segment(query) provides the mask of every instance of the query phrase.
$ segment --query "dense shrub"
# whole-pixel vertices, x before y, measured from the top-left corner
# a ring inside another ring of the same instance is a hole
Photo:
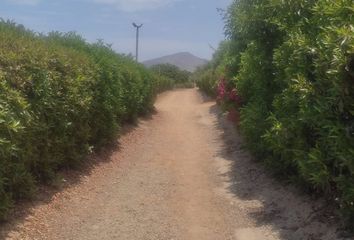
[[[161,89],[159,81],[151,72],[128,57],[115,53],[110,46],[100,42],[91,45],[74,33],[63,34],[57,33],[52,33],[47,36],[39,35],[27,30],[22,26],[10,22],[0,21],[0,218],[4,218],[15,200],[30,197],[34,194],[38,182],[43,181],[47,182],[53,179],[57,170],[64,167],[73,167],[81,163],[90,151],[103,145],[115,137],[124,121],[133,121],[140,114],[147,112],[152,109],[154,99],[157,91]]]
[[[158,87],[156,89],[158,93],[168,90],[171,90],[174,86],[174,84],[173,80],[165,76],[164,76],[154,73],[154,76],[159,84],[158,83]]]
[[[233,59],[222,65],[227,74],[232,71],[227,78],[243,99],[240,128],[250,149],[276,173],[301,183],[310,190],[324,193],[336,200],[342,211],[351,224],[354,222],[354,71],[354,6],[352,0],[340,0],[336,1],[324,0],[271,1],[267,0],[235,0],[226,11],[226,34],[230,41],[229,48],[223,55],[223,59]],[[214,68],[208,68],[202,75],[200,82],[207,78],[203,74],[214,76],[207,72]]]
[[[191,73],[187,71],[183,70],[176,66],[171,64],[159,64],[155,65],[152,65],[150,69],[154,72],[157,77],[162,80],[162,83],[165,83],[166,88],[171,88],[175,87],[178,88],[180,87],[185,88],[194,87],[194,85],[190,80]]]
[[[214,98],[217,94],[216,87],[217,89],[217,81],[218,77],[214,72],[209,66],[202,67],[197,69],[195,73],[193,74],[192,78],[196,83],[199,89],[201,90],[208,95]]]

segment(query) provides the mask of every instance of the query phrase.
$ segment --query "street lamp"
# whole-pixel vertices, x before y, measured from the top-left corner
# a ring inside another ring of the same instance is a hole
[[[142,26],[144,25],[142,24],[138,25],[135,23],[133,23],[133,25],[136,29],[136,62],[138,62],[138,58],[139,42],[139,31]]]

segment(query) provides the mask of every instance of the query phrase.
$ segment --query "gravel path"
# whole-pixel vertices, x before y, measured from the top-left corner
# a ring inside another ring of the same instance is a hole
[[[237,240],[310,239],[332,240],[337,239],[335,225],[331,216],[319,211],[324,203],[300,195],[295,189],[282,185],[267,175],[261,166],[253,162],[247,152],[241,149],[241,140],[234,128],[224,120],[214,102],[204,100],[200,93],[194,89],[170,91],[161,95],[156,102],[157,113],[149,119],[142,120],[137,126],[126,133],[120,138],[118,146],[96,158],[96,164],[78,177],[68,177],[70,184],[46,198],[34,203],[19,217],[1,228],[0,239],[39,239],[120,240],[224,240],[233,239]]]

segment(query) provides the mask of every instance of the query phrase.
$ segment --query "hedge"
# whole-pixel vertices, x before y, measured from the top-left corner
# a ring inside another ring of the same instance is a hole
[[[47,35],[37,34],[26,29],[21,25],[6,21],[0,21],[0,218],[5,219],[16,200],[32,197],[36,191],[36,187],[41,182],[48,183],[56,176],[56,172],[63,168],[79,166],[89,153],[114,139],[123,123],[135,120],[139,114],[146,113],[152,109],[156,93],[162,88],[155,76],[141,65],[136,63],[129,57],[114,52],[110,46],[101,42],[90,44],[75,33],[51,33]]]
[[[240,128],[251,151],[277,174],[301,184],[309,191],[323,193],[337,203],[344,217],[353,227],[354,217],[354,24],[354,5],[352,0],[300,0],[288,1],[266,0],[235,0],[225,12],[226,34],[230,42],[229,50],[224,54],[225,69],[223,73],[218,75],[227,79],[230,89],[235,88],[243,102],[240,111]],[[214,77],[215,84],[219,81]]]

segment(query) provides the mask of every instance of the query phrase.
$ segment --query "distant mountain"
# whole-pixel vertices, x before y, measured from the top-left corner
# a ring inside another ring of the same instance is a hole
[[[190,53],[186,52],[180,52],[182,53],[178,53],[154,59],[143,62],[144,65],[148,67],[159,64],[170,64],[174,65],[178,67],[182,70],[186,70],[190,72],[194,72],[197,68],[198,67],[208,63],[208,61],[204,59],[195,56]]]

